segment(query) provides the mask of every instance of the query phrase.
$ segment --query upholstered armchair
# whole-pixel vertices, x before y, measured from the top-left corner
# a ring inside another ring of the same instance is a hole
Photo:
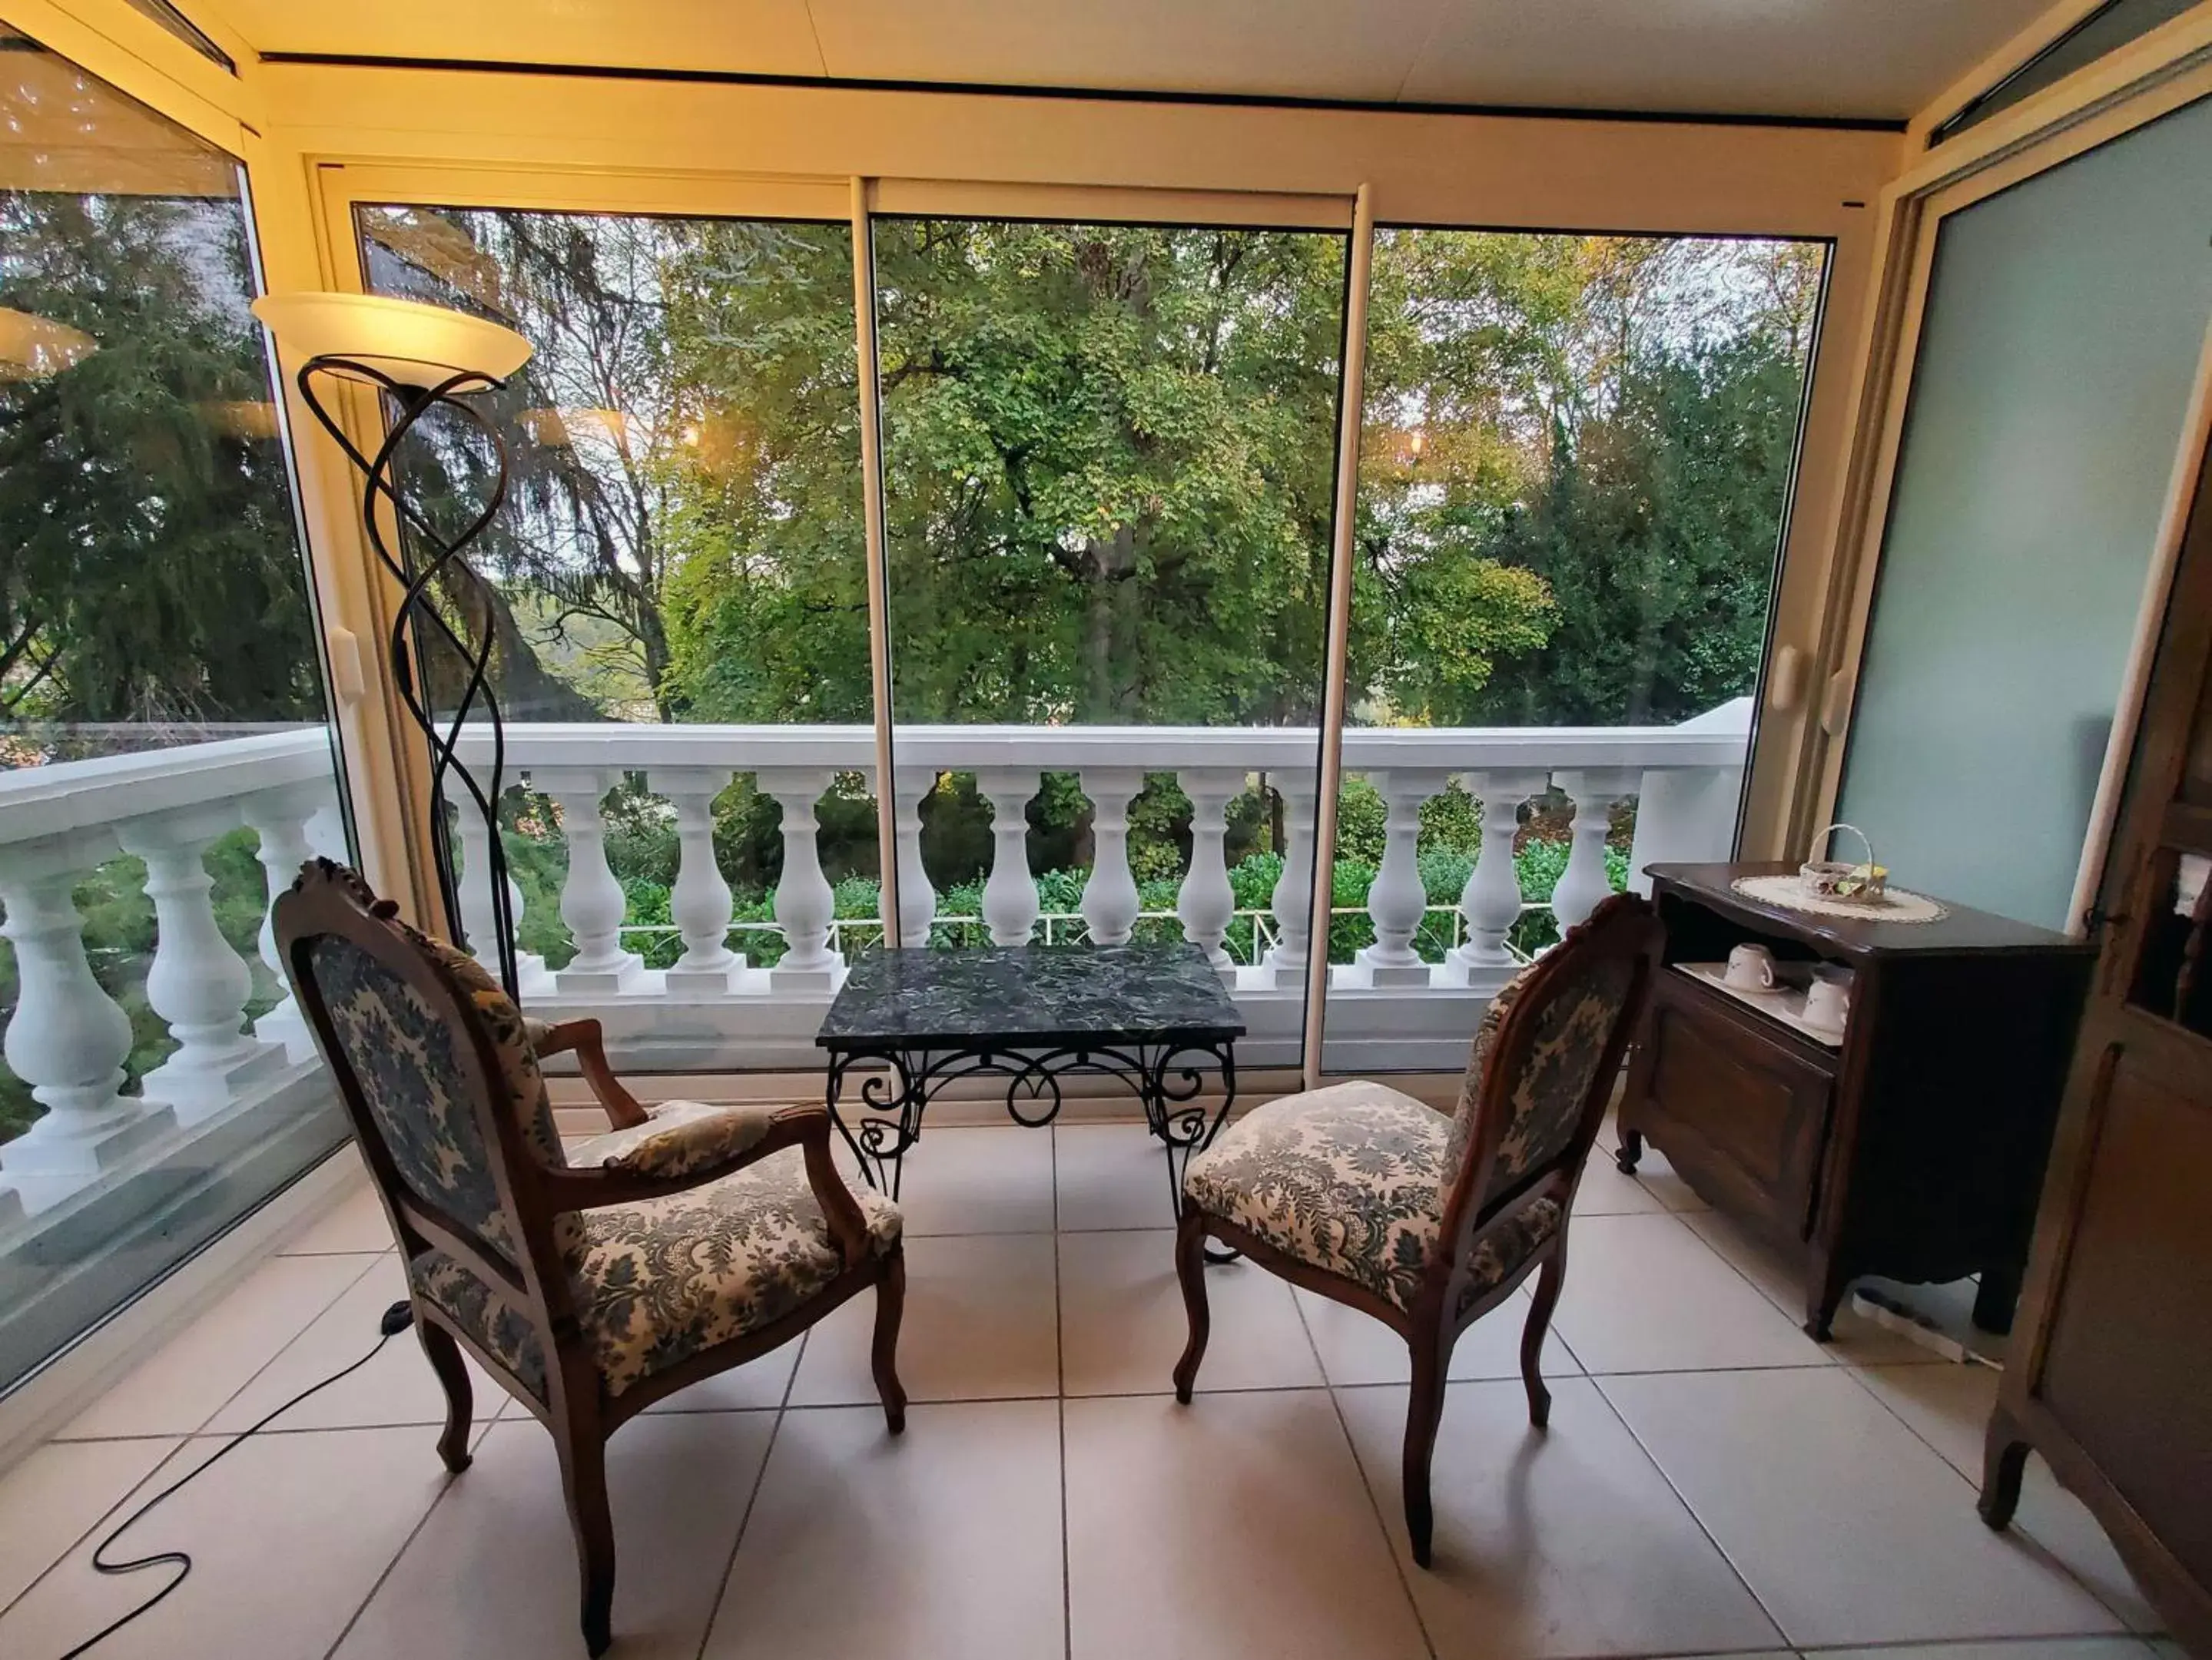
[[[1532,1424],[1546,1425],[1550,1396],[1539,1372],[1543,1342],[1563,1284],[1572,1198],[1644,1002],[1659,930],[1648,903],[1624,894],[1609,900],[1498,993],[1480,1023],[1455,1112],[1448,1115],[1379,1082],[1352,1081],[1274,1100],[1240,1119],[1188,1166],[1176,1260],[1189,1322],[1188,1344],[1173,1374],[1178,1399],[1188,1404],[1210,1330],[1204,1271],[1206,1240],[1218,1239],[1279,1276],[1376,1317],[1407,1342],[1413,1378],[1403,1451],[1404,1508],[1414,1560],[1430,1566],[1432,1530],[1430,1469],[1452,1348],[1465,1328],[1506,1300],[1532,1271],[1540,1275],[1522,1337],[1521,1360]]]
[[[595,1022],[532,1023],[472,959],[406,926],[349,870],[319,860],[277,901],[273,919],[283,963],[340,1093],[404,1259],[417,1336],[448,1402],[439,1452],[452,1471],[466,1468],[472,1406],[464,1349],[553,1433],[580,1560],[582,1633],[593,1657],[609,1645],[615,1564],[603,1445],[617,1427],[658,1398],[781,1346],[864,1288],[876,1287],[874,1376],[891,1433],[902,1429],[905,1400],[894,1366],[904,1281],[900,1214],[886,1198],[849,1190],[833,1166],[826,1108],[665,1105],[647,1112],[612,1078]],[[544,1056],[572,1050],[616,1128],[564,1155],[538,1065]]]

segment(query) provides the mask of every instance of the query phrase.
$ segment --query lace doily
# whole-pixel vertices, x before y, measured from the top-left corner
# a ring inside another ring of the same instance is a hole
[[[1751,900],[1796,911],[1850,920],[1893,924],[1924,924],[1941,920],[1949,914],[1946,906],[1930,897],[1892,887],[1880,898],[1868,901],[1840,900],[1808,895],[1796,875],[1785,874],[1737,878],[1730,884],[1735,891]]]

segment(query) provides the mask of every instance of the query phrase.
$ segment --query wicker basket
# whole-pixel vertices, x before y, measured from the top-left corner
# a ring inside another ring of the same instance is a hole
[[[1881,900],[1886,891],[1887,869],[1875,862],[1870,840],[1858,827],[1840,822],[1826,827],[1815,838],[1815,849],[1828,845],[1834,832],[1844,829],[1858,838],[1866,854],[1863,862],[1853,863],[1833,858],[1809,858],[1800,866],[1800,880],[1807,895],[1835,902],[1874,904]]]

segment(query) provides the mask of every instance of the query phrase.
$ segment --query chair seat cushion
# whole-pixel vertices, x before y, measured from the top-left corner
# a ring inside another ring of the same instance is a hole
[[[1187,1201],[1264,1240],[1303,1263],[1352,1281],[1410,1311],[1425,1269],[1439,1248],[1443,1199],[1440,1186],[1451,1119],[1396,1089],[1369,1081],[1353,1081],[1286,1097],[1261,1106],[1225,1129],[1212,1147],[1191,1160],[1183,1184]],[[1526,1205],[1487,1234],[1474,1251],[1466,1301],[1507,1278],[1559,1228],[1557,1203],[1543,1198]]]
[[[610,1395],[616,1395],[703,1350],[766,1326],[799,1308],[842,1272],[840,1256],[810,1184],[800,1148],[777,1152],[734,1173],[673,1196],[577,1213],[578,1237],[568,1248],[568,1265],[580,1324]],[[900,1241],[902,1224],[897,1207],[871,1188],[856,1190],[873,1251],[882,1255]],[[599,1141],[582,1143],[570,1154],[572,1164],[587,1168],[601,1162]]]

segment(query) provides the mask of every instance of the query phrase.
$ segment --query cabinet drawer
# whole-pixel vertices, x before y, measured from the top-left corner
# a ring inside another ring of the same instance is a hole
[[[1787,1238],[1809,1238],[1816,1200],[1815,1188],[1832,1092],[1832,1075],[1823,1061],[1762,1030],[1759,1017],[1679,974],[1662,972],[1655,987],[1641,1100],[1632,1114],[1632,1127],[1648,1131],[1675,1166],[1716,1205],[1764,1221],[1771,1231]]]

